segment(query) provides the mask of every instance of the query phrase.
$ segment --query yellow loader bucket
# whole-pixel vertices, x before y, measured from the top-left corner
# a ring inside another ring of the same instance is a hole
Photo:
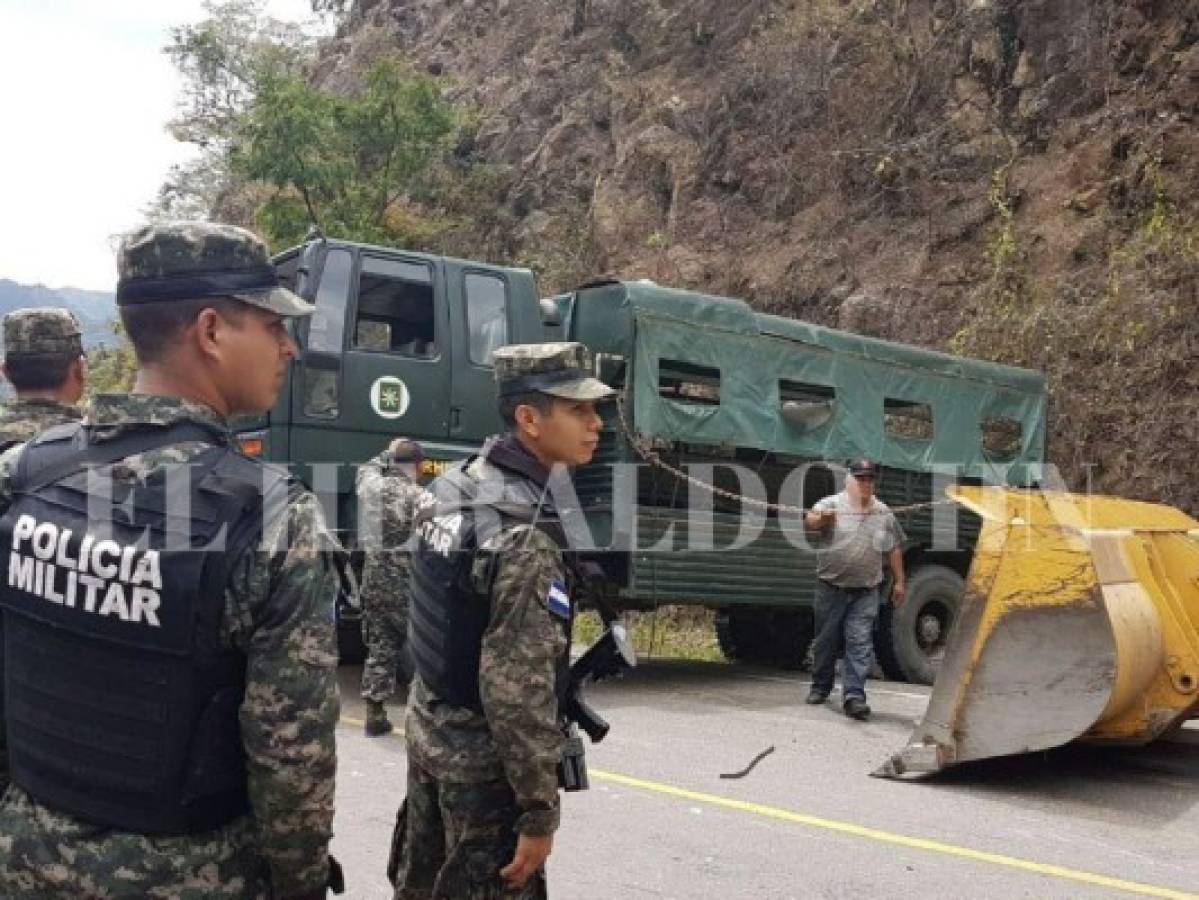
[[[1199,713],[1199,522],[1171,507],[1099,496],[959,486],[949,496],[982,517],[982,527],[959,614],[953,626],[925,715],[905,748],[872,774],[885,777],[933,772],[961,762],[1046,749],[1077,740],[1130,744],[1151,742]]]

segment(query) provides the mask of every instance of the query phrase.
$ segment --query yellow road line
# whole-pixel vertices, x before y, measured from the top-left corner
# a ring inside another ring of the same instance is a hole
[[[1058,878],[1120,890],[1142,895],[1180,900],[1196,900],[1199,895],[1175,889],[1140,883],[1069,868],[877,829],[846,822],[799,813],[775,807],[698,792],[661,783],[610,772],[588,769],[591,778],[688,800],[877,841],[948,855]]]
[[[847,822],[800,813],[776,807],[699,792],[663,783],[591,768],[588,773],[591,778],[655,793],[856,837],[1029,872],[1041,875],[1118,890],[1140,895],[1178,900],[1199,900],[1199,894],[1112,877],[1075,869],[878,829]],[[341,722],[361,728],[365,724],[362,720],[342,715]],[[400,737],[403,731],[397,730],[395,734]]]

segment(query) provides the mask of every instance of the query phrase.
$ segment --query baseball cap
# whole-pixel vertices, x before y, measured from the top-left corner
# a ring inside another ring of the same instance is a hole
[[[118,306],[125,307],[148,303],[227,297],[289,317],[311,315],[316,308],[280,284],[263,241],[251,232],[235,226],[208,222],[172,222],[147,225],[125,236],[118,251],[117,262],[119,278],[116,297]]]
[[[589,350],[580,342],[549,342],[537,344],[512,345],[495,350],[493,361],[500,396],[537,392],[565,399],[597,401],[610,398],[617,392],[592,375],[592,358]]]
[[[849,461],[848,464],[849,473],[855,477],[876,478],[878,475],[878,468],[875,462],[867,458],[857,458]]]

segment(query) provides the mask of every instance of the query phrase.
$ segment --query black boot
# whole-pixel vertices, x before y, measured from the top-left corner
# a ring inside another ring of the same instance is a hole
[[[365,733],[369,736],[381,736],[392,732],[393,726],[388,718],[385,705],[380,701],[366,700],[367,716],[364,727]]]
[[[864,699],[854,696],[845,700],[843,707],[845,715],[856,720],[863,721],[868,720],[871,714],[871,710]]]

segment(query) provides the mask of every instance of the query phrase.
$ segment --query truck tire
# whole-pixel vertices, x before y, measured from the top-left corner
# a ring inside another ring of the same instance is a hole
[[[889,678],[895,670],[911,683],[932,684],[935,679],[952,625],[958,613],[965,584],[964,579],[955,571],[942,565],[931,564],[918,567],[908,576],[906,601],[897,611],[886,600],[880,611],[876,648],[885,651],[878,654],[879,661]]]
[[[726,608],[718,611],[715,620],[718,643],[727,660],[737,662],[773,666],[794,670],[803,667],[814,632],[813,616],[810,609],[788,610],[775,610],[751,608]]]

